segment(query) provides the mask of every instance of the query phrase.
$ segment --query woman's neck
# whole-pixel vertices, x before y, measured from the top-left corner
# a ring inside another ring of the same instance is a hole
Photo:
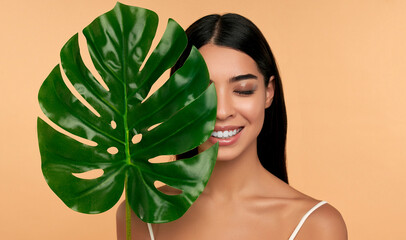
[[[203,194],[213,200],[220,203],[223,202],[228,203],[231,201],[240,199],[254,194],[255,190],[258,190],[260,179],[263,175],[265,169],[262,166],[258,158],[256,147],[256,144],[254,144],[242,154],[236,158],[231,160],[223,161],[220,160],[216,162],[213,172],[205,189]]]

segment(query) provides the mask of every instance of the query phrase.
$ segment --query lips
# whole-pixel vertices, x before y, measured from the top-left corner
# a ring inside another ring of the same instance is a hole
[[[223,139],[231,137],[239,133],[242,129],[242,127],[238,128],[236,128],[228,130],[222,130],[224,131],[219,130],[217,131],[213,131],[211,136],[215,137],[216,138],[221,138]]]
[[[242,126],[216,126],[210,138],[209,139],[210,142],[214,143],[218,142],[220,146],[225,146],[233,144],[237,141],[240,135],[243,128]]]

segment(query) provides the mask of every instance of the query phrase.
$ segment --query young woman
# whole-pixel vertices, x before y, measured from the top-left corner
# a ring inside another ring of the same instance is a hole
[[[285,160],[285,145],[287,125],[282,85],[275,61],[269,46],[261,32],[251,21],[237,14],[205,16],[194,23],[186,30],[189,40],[188,50],[193,45],[197,47],[205,60],[209,70],[211,81],[215,84],[218,98],[216,125],[211,137],[197,151],[203,151],[216,142],[220,145],[216,164],[211,177],[203,193],[183,216],[175,221],[163,224],[153,224],[151,229],[133,214],[132,233],[135,239],[196,240],[222,239],[245,240],[281,239],[314,240],[322,239],[337,240],[347,240],[346,226],[339,212],[326,202],[314,199],[294,189],[288,185]],[[122,203],[117,214],[117,233],[119,239],[125,239],[125,207]],[[182,65],[189,51],[186,51],[174,69]],[[159,190],[170,193],[172,188],[164,187]]]

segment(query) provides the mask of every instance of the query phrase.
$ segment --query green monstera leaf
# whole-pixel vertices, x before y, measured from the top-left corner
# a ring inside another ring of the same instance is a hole
[[[161,223],[175,220],[183,215],[203,190],[213,169],[217,153],[217,145],[191,158],[162,163],[152,163],[148,160],[157,156],[180,154],[196,147],[207,140],[214,127],[216,112],[216,94],[214,86],[209,84],[208,72],[203,59],[194,47],[184,65],[166,81],[164,85],[148,98],[146,98],[152,86],[161,75],[175,63],[186,46],[187,38],[182,28],[174,20],[169,20],[166,30],[156,48],[146,60],[158,23],[158,17],[153,11],[118,3],[113,9],[97,18],[83,30],[94,66],[109,89],[107,90],[100,84],[83,63],[79,50],[78,35],[74,35],[63,47],[60,54],[62,67],[67,77],[79,94],[96,110],[98,114],[93,113],[74,96],[64,83],[59,64],[54,68],[41,86],[38,97],[41,109],[52,122],[72,134],[97,143],[92,145],[85,144],[57,131],[39,117],[37,124],[43,174],[49,186],[67,206],[78,212],[87,213],[100,213],[106,211],[115,205],[125,189],[128,202],[134,211],[143,221],[151,223]],[[154,181],[159,181],[182,191],[179,195],[168,195],[158,190],[154,185]],[[100,177],[92,179],[85,179],[77,177],[76,173],[83,173],[97,169],[104,170]],[[134,144],[132,138],[136,135],[142,139]]]

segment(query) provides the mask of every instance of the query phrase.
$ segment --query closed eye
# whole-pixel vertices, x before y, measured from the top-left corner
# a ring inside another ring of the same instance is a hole
[[[242,95],[252,95],[254,92],[254,90],[248,90],[246,91],[235,91],[237,94]]]

